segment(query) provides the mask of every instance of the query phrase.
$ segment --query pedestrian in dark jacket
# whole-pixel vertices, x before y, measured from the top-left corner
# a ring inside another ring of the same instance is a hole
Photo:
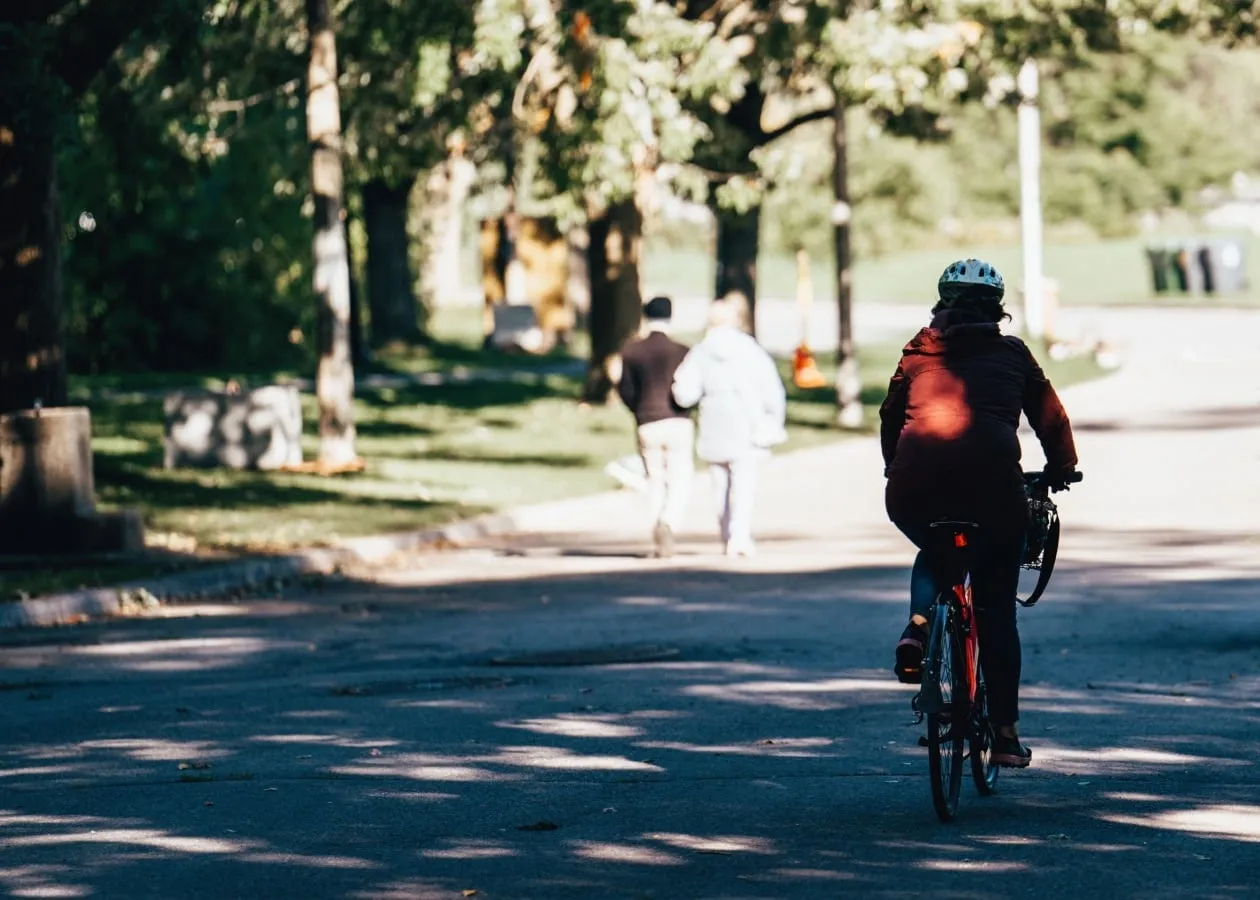
[[[886,505],[889,518],[922,550],[930,546],[930,523],[944,519],[973,522],[980,525],[972,551],[972,584],[990,714],[997,731],[993,755],[997,765],[1028,766],[1032,753],[1020,743],[1016,729],[1021,659],[1015,602],[1028,518],[1018,433],[1021,412],[1026,415],[1046,454],[1046,473],[1053,486],[1062,487],[1078,462],[1071,427],[1058,395],[1021,339],[1002,334],[1004,284],[1001,276],[989,263],[969,258],[950,265],[940,278],[933,321],[907,344],[881,409],[881,441],[887,476]],[[895,671],[901,681],[918,684],[927,637],[926,624],[936,594],[930,561],[920,551],[912,578],[911,618],[897,647]]]
[[[622,350],[622,369],[617,392],[636,419],[639,450],[645,467],[650,508],[654,524],[653,537],[656,554],[663,557],[672,555],[675,535],[682,529],[686,513],[694,467],[693,450],[695,431],[689,412],[674,401],[672,387],[676,371],[690,348],[670,338],[673,302],[667,297],[659,296],[651,299],[644,307],[647,335],[628,343]]]

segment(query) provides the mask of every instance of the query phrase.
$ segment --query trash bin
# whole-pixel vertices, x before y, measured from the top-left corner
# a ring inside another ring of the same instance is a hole
[[[1199,244],[1194,241],[1186,241],[1179,246],[1173,255],[1173,265],[1174,279],[1177,289],[1183,293],[1196,294],[1203,292],[1204,280],[1204,271],[1199,259]]]
[[[1228,294],[1245,292],[1248,287],[1245,268],[1244,244],[1240,240],[1224,238],[1206,239],[1200,251],[1200,260],[1203,273],[1204,292],[1208,294]]]
[[[1146,250],[1152,277],[1154,292],[1158,294],[1168,293],[1169,288],[1169,275],[1170,253],[1169,248],[1158,246],[1148,246]]]

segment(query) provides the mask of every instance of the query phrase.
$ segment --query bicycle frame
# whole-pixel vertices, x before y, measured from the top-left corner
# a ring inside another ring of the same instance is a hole
[[[968,696],[968,722],[974,710],[977,692],[977,677],[979,662],[979,639],[972,594],[971,575],[969,569],[964,569],[962,583],[953,586],[952,591],[957,604],[956,610],[964,636],[964,642]],[[954,547],[964,551],[968,544],[967,534],[959,532],[954,535]]]

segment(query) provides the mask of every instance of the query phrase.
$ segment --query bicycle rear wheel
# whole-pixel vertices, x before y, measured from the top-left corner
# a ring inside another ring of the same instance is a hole
[[[936,607],[929,644],[927,676],[934,679],[939,688],[941,702],[937,709],[927,713],[929,765],[933,803],[939,819],[943,822],[950,822],[956,814],[961,789],[968,697],[962,643],[950,605],[943,602]]]
[[[992,762],[993,730],[988,717],[987,698],[983,676],[978,674],[977,699],[974,708],[974,717],[969,738],[969,749],[973,779],[979,794],[985,796],[993,794],[996,789],[996,783],[1000,769]]]

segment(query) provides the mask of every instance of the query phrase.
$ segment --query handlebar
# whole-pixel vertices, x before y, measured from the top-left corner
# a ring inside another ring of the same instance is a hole
[[[1024,483],[1032,492],[1046,494],[1053,488],[1047,482],[1047,477],[1044,471],[1023,472]],[[1064,485],[1079,483],[1083,481],[1083,473],[1079,471],[1073,471],[1065,474],[1063,481]],[[1063,490],[1067,487],[1057,487],[1053,490]]]

